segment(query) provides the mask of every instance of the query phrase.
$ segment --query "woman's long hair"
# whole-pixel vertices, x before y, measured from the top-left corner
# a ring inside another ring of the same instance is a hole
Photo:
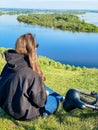
[[[38,45],[35,40],[34,36],[30,33],[28,33],[26,34],[21,36],[17,39],[15,47],[16,52],[20,54],[26,54],[28,56],[29,60],[30,66],[34,72],[35,72],[41,76],[43,81],[45,81],[45,77],[39,65],[38,66],[37,58],[36,47],[37,49]]]

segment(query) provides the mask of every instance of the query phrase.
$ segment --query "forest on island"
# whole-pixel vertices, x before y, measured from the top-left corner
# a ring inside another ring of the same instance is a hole
[[[45,14],[47,13],[39,14],[41,13],[36,14],[32,13],[34,14],[23,15],[19,15],[17,18],[19,22],[22,22],[33,25],[38,25],[51,28],[57,29],[70,31],[75,32],[98,32],[98,27],[92,24],[88,23],[87,24],[84,20],[80,20],[78,16],[72,14],[62,13],[49,13]]]

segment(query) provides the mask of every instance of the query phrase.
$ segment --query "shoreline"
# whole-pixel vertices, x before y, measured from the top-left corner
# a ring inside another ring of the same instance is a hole
[[[43,62],[44,62],[44,64],[47,64],[48,63],[49,66],[51,64],[51,65],[54,65],[54,67],[59,66],[59,67],[64,69],[64,68],[69,68],[70,69],[71,68],[72,70],[80,70],[80,69],[98,69],[98,67],[87,67],[82,65],[82,66],[81,65],[79,66],[79,65],[74,65],[74,64],[67,64],[67,63],[63,63],[61,61],[56,61],[56,60],[50,58],[45,56],[38,56],[39,62],[42,59]],[[4,54],[3,53],[4,53],[4,51],[6,51],[7,49],[11,49],[11,48],[4,48],[4,47],[0,47],[0,58],[1,58],[1,60],[4,60]],[[41,64],[43,64],[42,62]],[[49,63],[48,63],[49,62]]]

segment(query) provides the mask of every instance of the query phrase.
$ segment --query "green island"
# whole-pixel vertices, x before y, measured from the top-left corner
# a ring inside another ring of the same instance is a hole
[[[58,110],[55,114],[51,115],[48,117],[42,119],[41,117],[33,121],[18,121],[9,116],[0,108],[0,129],[3,130],[77,130],[98,130],[98,112],[90,109],[87,109],[83,110],[77,109],[73,111],[68,113],[63,110],[62,106],[61,104]],[[46,76],[46,80],[45,84],[62,95],[64,96],[68,89],[73,88],[74,88],[87,91],[94,91],[98,92],[98,69],[94,68],[78,67],[67,65],[62,64],[46,57],[39,56],[38,61],[42,69]],[[6,62],[5,61],[3,52],[7,49],[3,48],[0,48],[0,72],[1,72]]]
[[[38,25],[51,28],[63,30],[66,31],[64,30],[75,32],[98,32],[98,27],[92,24],[88,23],[87,24],[84,20],[80,20],[78,16],[73,13],[30,13],[32,14],[20,15],[18,16],[17,19],[19,22],[22,22],[33,25]]]

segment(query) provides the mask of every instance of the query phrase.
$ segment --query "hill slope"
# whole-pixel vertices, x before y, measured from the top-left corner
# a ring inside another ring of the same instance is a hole
[[[24,121],[17,121],[12,118],[5,113],[0,109],[0,129],[3,130],[66,130],[64,129],[69,130],[97,130],[98,128],[98,120],[97,122],[98,116],[98,112],[90,110],[91,109],[86,110],[82,110],[76,109],[75,111],[68,113],[63,110],[62,105],[61,105],[56,113],[48,117],[43,119],[39,117],[39,118],[33,121],[28,121],[30,122]],[[46,85],[51,87],[54,90],[63,95],[65,95],[65,94],[69,88],[75,88],[84,90],[89,91],[93,91],[93,90],[98,92],[98,69],[93,68],[95,69],[81,68],[67,65],[63,65],[50,59],[43,57],[39,57],[38,62],[39,62],[42,69],[46,76]],[[2,71],[3,65],[4,67],[5,61],[3,55],[1,55],[5,49],[0,49],[0,71]]]

